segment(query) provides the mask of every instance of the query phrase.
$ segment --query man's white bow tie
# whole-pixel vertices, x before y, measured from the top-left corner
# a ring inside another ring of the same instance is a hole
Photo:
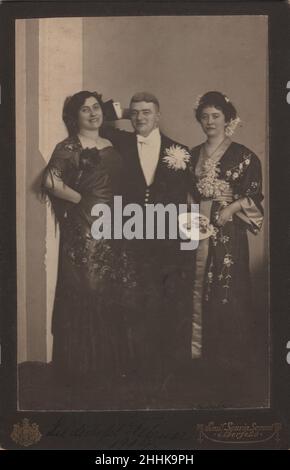
[[[138,143],[147,144],[148,144],[153,140],[149,138],[151,137],[150,136],[146,137],[139,135],[137,135],[137,137]]]

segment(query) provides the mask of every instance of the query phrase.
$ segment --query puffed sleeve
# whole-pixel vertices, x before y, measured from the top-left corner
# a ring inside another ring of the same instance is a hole
[[[250,231],[256,234],[262,227],[264,211],[261,203],[263,199],[262,188],[262,172],[260,160],[258,158],[253,152],[249,152],[245,159],[243,161],[243,173],[238,186],[238,195],[241,206],[241,210],[235,214],[246,223]]]
[[[62,181],[67,185],[72,176],[73,169],[77,169],[78,156],[79,152],[74,144],[66,141],[64,141],[57,144],[47,165],[45,169],[43,174],[42,185],[44,190],[47,190],[44,188],[53,188],[54,182],[54,177]]]
[[[54,183],[56,179],[73,188],[73,183],[76,179],[76,175],[78,171],[78,166],[79,152],[75,144],[67,139],[57,144],[47,165],[43,171],[41,185],[41,193],[44,200],[49,201],[58,221],[62,220],[67,210],[69,210],[74,204],[70,202],[56,197],[53,194]]]

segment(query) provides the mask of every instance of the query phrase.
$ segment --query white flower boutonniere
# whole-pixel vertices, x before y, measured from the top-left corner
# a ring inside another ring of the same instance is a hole
[[[184,148],[179,145],[171,145],[170,147],[165,150],[165,155],[163,159],[167,164],[169,168],[176,170],[174,171],[181,170],[185,170],[186,168],[186,164],[190,159],[190,155],[185,148]]]

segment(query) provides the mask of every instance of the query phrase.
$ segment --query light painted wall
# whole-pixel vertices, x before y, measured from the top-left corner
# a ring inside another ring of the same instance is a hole
[[[39,98],[39,147],[41,154],[47,163],[56,144],[68,135],[62,120],[62,111],[65,98],[83,88],[83,34],[81,18],[56,18],[52,19],[39,19],[39,86],[38,90]],[[51,360],[52,346],[51,324],[57,272],[59,233],[56,227],[54,218],[49,207],[46,209],[46,250],[45,263],[47,279],[46,288],[46,345],[47,361]]]
[[[260,157],[263,166],[265,185],[265,194],[268,193],[266,180],[268,155],[267,136],[267,16],[220,16],[202,17],[185,16],[175,17],[84,18],[84,89],[101,91],[105,99],[112,97],[124,106],[128,105],[130,98],[136,91],[147,90],[155,94],[160,99],[162,115],[162,130],[173,138],[187,145],[191,148],[204,140],[204,135],[193,115],[193,107],[198,96],[210,90],[218,90],[226,93],[236,106],[243,123],[234,135],[234,139],[249,147]],[[264,232],[257,237],[250,235],[252,269],[258,276],[264,256],[268,235]]]
[[[62,110],[65,97],[81,89],[83,85],[82,52],[82,18],[59,18],[57,19],[17,20],[16,25],[17,33],[16,37],[17,49],[16,61],[17,119],[17,192],[18,210],[17,225],[18,301],[18,362],[29,361],[50,361],[52,349],[51,320],[53,306],[57,269],[59,233],[55,229],[55,223],[50,208],[39,199],[40,176],[43,169],[57,143],[67,136],[62,120]]]

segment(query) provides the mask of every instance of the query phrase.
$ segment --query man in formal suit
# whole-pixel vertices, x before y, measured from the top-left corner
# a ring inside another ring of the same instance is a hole
[[[152,94],[147,92],[138,92],[131,98],[129,110],[126,110],[126,115],[129,115],[133,127],[136,132],[129,132],[111,129],[107,129],[105,134],[120,152],[124,160],[125,167],[126,183],[124,196],[127,203],[133,202],[143,205],[147,203],[152,204],[161,203],[166,204],[171,202],[177,204],[186,202],[189,180],[189,176],[187,168],[178,171],[170,168],[163,158],[166,156],[166,150],[173,146],[178,146],[188,152],[187,147],[166,136],[161,132],[159,127],[160,117],[160,107],[158,99]],[[174,185],[170,184],[174,181]]]
[[[156,390],[163,392],[169,379],[180,366],[190,359],[191,318],[192,312],[190,307],[191,303],[190,286],[192,270],[192,252],[180,251],[180,240],[170,240],[166,229],[166,240],[132,240],[131,244],[140,276],[140,291],[138,308],[128,320],[129,334],[133,359],[132,364],[144,386],[148,385]],[[123,199],[125,204],[134,203],[144,207],[148,204],[178,205],[187,203],[187,196],[190,189],[190,177],[186,162],[188,155],[188,149],[160,132],[160,106],[157,98],[151,93],[139,92],[132,97],[130,103],[130,119],[135,132],[115,130],[108,131],[106,135],[121,154],[124,161],[124,188]],[[170,166],[166,157],[171,149],[184,155],[184,164],[176,167]]]

